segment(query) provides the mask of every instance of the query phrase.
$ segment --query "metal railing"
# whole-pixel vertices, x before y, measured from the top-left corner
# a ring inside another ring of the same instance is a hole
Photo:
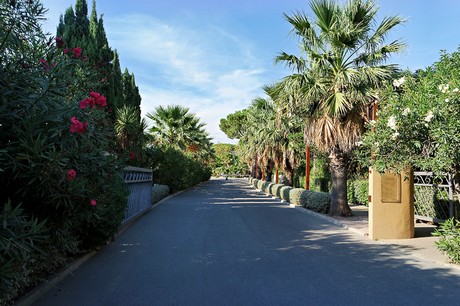
[[[124,180],[129,192],[128,203],[124,218],[122,223],[126,222],[152,207],[152,189],[153,171],[149,169],[134,167],[126,167],[124,170]]]
[[[415,214],[417,219],[438,223],[452,217],[457,217],[455,198],[459,199],[456,195],[454,178],[451,174],[445,173],[436,176],[433,172],[426,172],[414,171],[414,196]]]

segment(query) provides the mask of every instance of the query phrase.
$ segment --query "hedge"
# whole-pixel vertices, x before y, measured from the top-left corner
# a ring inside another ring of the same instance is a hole
[[[281,198],[281,188],[286,186],[282,184],[274,184],[274,186],[272,186],[271,190],[271,194],[276,197],[279,198]]]
[[[290,201],[289,196],[290,191],[294,188],[293,187],[287,186],[283,186],[280,190],[280,198],[288,202]]]
[[[347,198],[349,203],[365,205],[368,206],[369,183],[369,182],[370,181],[362,179],[360,180],[349,180],[347,184],[348,194],[347,193]]]
[[[302,203],[302,195],[308,191],[302,188],[294,188],[290,190],[289,195],[290,203],[297,206],[305,206],[305,203]],[[306,203],[306,198],[304,195],[304,200]]]
[[[168,196],[170,192],[170,188],[166,185],[154,184],[152,187],[152,203],[155,203]]]
[[[267,181],[265,181],[263,182],[261,188],[262,186],[261,190],[266,193],[269,193],[269,188],[272,183]]]
[[[330,193],[324,192],[318,192],[312,191],[307,193],[307,203],[305,207],[308,209],[318,212],[326,214],[329,213],[330,209],[331,201],[331,197]]]

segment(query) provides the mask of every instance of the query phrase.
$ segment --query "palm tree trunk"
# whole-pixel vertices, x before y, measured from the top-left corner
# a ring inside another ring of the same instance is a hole
[[[329,165],[331,175],[332,185],[331,200],[331,204],[330,215],[345,216],[351,216],[352,214],[351,210],[348,204],[347,197],[347,164],[348,160],[346,156],[341,153],[336,152],[332,152],[329,157],[330,158]]]

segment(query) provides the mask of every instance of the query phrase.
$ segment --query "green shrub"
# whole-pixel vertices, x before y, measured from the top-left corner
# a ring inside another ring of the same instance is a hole
[[[253,179],[252,184],[252,186],[256,188],[257,189],[258,184],[259,180],[257,179]]]
[[[445,253],[454,263],[460,263],[460,221],[450,218],[440,225],[440,226],[432,235],[440,237],[440,241],[436,241],[437,248],[441,251]]]
[[[303,206],[301,201],[302,195],[306,190],[302,188],[294,188],[290,190],[289,196],[289,200],[291,204],[298,206]]]
[[[258,180],[256,188],[259,190],[262,190],[262,188],[264,181],[260,180]]]
[[[273,182],[269,182],[268,187],[267,185],[266,190],[265,192],[270,195],[272,194],[272,189],[275,184]]]
[[[368,205],[369,183],[369,181],[364,179],[359,179],[361,180],[349,180],[347,184],[348,194],[347,193],[348,202],[350,203],[364,205]]]
[[[185,153],[177,149],[170,146],[156,146],[147,150],[148,164],[153,170],[153,183],[169,186],[172,193],[192,187],[199,183],[210,179],[212,173],[211,169],[194,158],[192,154]]]
[[[278,198],[281,198],[281,188],[286,186],[282,184],[275,184],[272,188],[272,195]]]
[[[261,186],[261,190],[266,193],[269,193],[269,188],[272,183],[271,182],[263,181],[262,185]]]
[[[289,196],[290,192],[293,188],[289,186],[283,186],[280,190],[280,198],[288,202],[290,201]]]
[[[276,192],[275,189],[277,185],[278,185],[280,184],[271,183],[268,189],[268,193],[273,196],[276,196]]]
[[[306,208],[314,211],[326,214],[329,212],[331,203],[331,198],[330,193],[312,191],[307,193],[307,201]]]
[[[331,177],[330,172],[327,165],[327,158],[321,154],[317,153],[314,157],[310,175],[310,190],[317,191],[326,192],[330,190]]]
[[[152,202],[155,203],[168,196],[170,191],[170,190],[169,186],[165,185],[155,184],[152,187]]]

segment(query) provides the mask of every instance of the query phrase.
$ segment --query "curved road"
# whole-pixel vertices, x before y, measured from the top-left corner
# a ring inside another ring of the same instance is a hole
[[[231,179],[227,181],[220,179],[215,179],[170,198],[138,220],[96,255],[39,300],[34,305],[275,305],[426,305],[433,304],[458,305],[460,301],[460,270],[454,269],[411,257],[408,251],[394,246],[381,244],[354,234],[257,192],[249,186],[246,180]]]

